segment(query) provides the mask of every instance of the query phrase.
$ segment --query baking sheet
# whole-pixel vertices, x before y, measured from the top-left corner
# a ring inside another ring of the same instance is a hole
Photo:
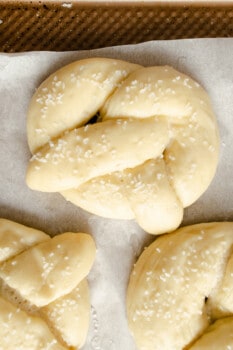
[[[43,230],[51,235],[69,231],[84,231],[93,235],[98,249],[95,263],[88,279],[91,291],[92,317],[88,338],[83,350],[137,350],[127,328],[125,308],[125,297],[128,279],[133,264],[145,245],[155,238],[143,232],[134,221],[125,221],[105,219],[86,212],[65,201],[61,195],[57,194],[42,193],[30,190],[25,183],[25,174],[30,155],[26,138],[26,114],[29,101],[36,87],[51,73],[62,66],[77,59],[97,56],[124,59],[147,66],[168,64],[191,76],[205,87],[211,97],[220,129],[221,143],[220,161],[215,178],[206,192],[198,201],[186,210],[182,225],[210,221],[233,220],[233,199],[232,195],[233,185],[232,179],[233,161],[232,149],[233,139],[231,130],[233,130],[233,39],[203,39],[149,42],[137,45],[116,47],[83,52],[32,52],[21,54],[0,54],[0,119],[1,123],[0,144],[0,216]]]

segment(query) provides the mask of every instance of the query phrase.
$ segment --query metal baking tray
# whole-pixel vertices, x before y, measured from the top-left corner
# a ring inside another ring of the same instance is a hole
[[[233,37],[233,1],[181,1],[78,1],[73,0],[55,1],[51,0],[43,1],[16,1],[0,0],[0,52],[16,52],[44,50],[62,51],[90,49],[112,46],[138,43],[153,40],[161,40],[212,37]]]

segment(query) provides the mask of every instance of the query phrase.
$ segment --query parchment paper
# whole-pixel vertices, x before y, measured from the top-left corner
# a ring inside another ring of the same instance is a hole
[[[27,144],[26,133],[26,114],[29,101],[36,87],[51,73],[65,64],[78,59],[95,56],[120,58],[144,65],[171,65],[194,78],[204,86],[211,97],[220,128],[221,142],[221,153],[217,173],[210,187],[196,203],[186,210],[183,224],[225,220],[233,220],[232,174],[233,166],[233,147],[233,39],[197,39],[190,40],[151,42],[133,46],[116,47],[85,52],[69,52],[65,53],[41,52],[18,54],[0,54],[0,119],[1,123],[0,142],[0,216],[43,230],[51,235],[69,231],[84,231],[93,235],[98,249],[95,263],[89,277],[89,282],[91,291],[92,317],[88,338],[83,350],[137,350],[127,328],[125,308],[125,297],[128,280],[133,264],[145,245],[155,239],[141,230],[134,221],[122,221],[105,219],[90,214],[65,201],[59,194],[42,193],[30,190],[25,183],[25,172],[30,155]]]

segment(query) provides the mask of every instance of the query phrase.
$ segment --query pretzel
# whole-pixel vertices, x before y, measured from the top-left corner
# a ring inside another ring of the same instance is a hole
[[[130,276],[127,294],[127,306],[128,324],[139,350],[159,350],[164,349],[168,350],[233,349],[233,343],[233,256],[232,252],[233,238],[233,223],[229,222],[209,223],[183,227],[172,233],[159,237],[141,254]]]
[[[170,67],[145,67],[122,61],[104,58],[93,58],[78,61],[60,69],[44,81],[33,96],[28,111],[27,127],[29,148],[33,154],[28,167],[26,181],[31,189],[47,192],[59,192],[68,200],[88,211],[104,217],[120,219],[135,219],[141,227],[149,233],[156,234],[170,231],[178,227],[183,217],[183,209],[195,202],[208,187],[215,173],[218,160],[219,140],[216,122],[209,98],[203,88],[195,81]]]
[[[52,238],[40,231],[0,218],[0,257],[4,254],[0,266],[0,336],[1,340],[0,349],[5,350],[62,350],[81,347],[85,341],[89,325],[90,311],[89,290],[86,277],[94,261],[95,253],[95,246],[93,240],[89,235],[82,233],[64,233]]]

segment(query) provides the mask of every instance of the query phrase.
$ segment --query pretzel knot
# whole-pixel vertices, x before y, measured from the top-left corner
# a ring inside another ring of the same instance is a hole
[[[233,238],[233,222],[224,223],[214,223],[200,224],[181,228],[173,233],[159,237],[147,248],[143,252],[136,263],[130,278],[127,295],[127,310],[129,326],[139,350],[202,350],[233,349],[233,256],[232,252]]]
[[[154,234],[162,233],[176,228],[181,222],[184,208],[196,201],[209,185],[214,175],[218,159],[219,138],[215,119],[208,96],[201,86],[193,80],[170,67],[144,67],[118,60],[95,58],[75,62],[59,70],[44,81],[32,98],[28,113],[28,140],[30,149],[33,154],[27,172],[27,185],[33,189],[48,192],[60,192],[65,198],[88,211],[104,217],[123,219],[135,219],[143,229]]]
[[[95,255],[95,245],[91,236],[81,233],[64,233],[51,238],[46,233],[0,218],[0,327],[1,349],[8,350],[62,350],[78,348],[84,344],[89,327],[90,311],[89,289],[86,277],[94,261]]]

